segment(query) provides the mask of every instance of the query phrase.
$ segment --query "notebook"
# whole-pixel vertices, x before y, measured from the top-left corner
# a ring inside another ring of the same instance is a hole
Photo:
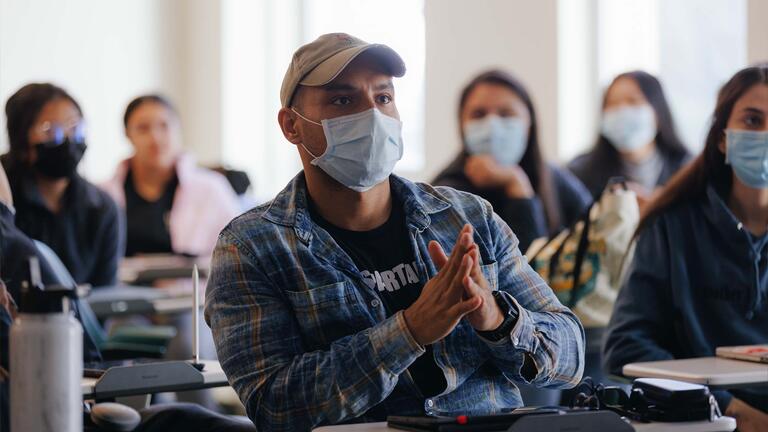
[[[717,347],[716,351],[716,356],[731,359],[742,360],[761,363],[768,363],[768,345],[748,345],[744,346]]]

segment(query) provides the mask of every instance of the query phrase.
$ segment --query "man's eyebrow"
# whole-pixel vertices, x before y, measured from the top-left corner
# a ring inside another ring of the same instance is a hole
[[[377,91],[388,90],[394,90],[393,82],[390,80],[385,83],[379,84],[373,88]]]
[[[345,91],[349,92],[358,90],[357,88],[349,84],[341,83],[331,83],[322,87],[323,90],[327,92],[341,91]]]
[[[344,83],[331,83],[321,87],[325,92],[336,92],[340,91],[345,92],[352,92],[360,90],[352,85]],[[390,80],[384,83],[378,84],[374,87],[374,91],[390,90],[394,90],[393,82]]]

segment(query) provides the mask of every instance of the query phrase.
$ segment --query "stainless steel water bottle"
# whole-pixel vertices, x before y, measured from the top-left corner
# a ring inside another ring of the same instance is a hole
[[[76,290],[72,287],[50,287],[44,290],[38,279],[24,284],[19,305],[19,313],[10,330],[10,414],[11,432],[81,432],[83,427],[81,381],[83,372],[83,329],[70,310],[70,301],[76,297]]]

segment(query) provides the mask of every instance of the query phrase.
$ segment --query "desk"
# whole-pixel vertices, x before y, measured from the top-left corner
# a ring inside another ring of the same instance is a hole
[[[124,315],[139,315],[170,314],[191,311],[193,306],[193,295],[191,287],[184,286],[163,288],[143,287],[127,285],[119,285],[107,287],[100,287],[92,290],[90,294],[86,299],[97,318],[105,318]]]
[[[652,423],[646,424],[636,423],[632,423],[635,430],[639,432],[729,432],[734,431],[736,427],[736,423],[735,419],[728,417],[722,417],[714,422],[706,422],[664,423]],[[389,428],[385,422],[379,423],[370,423],[353,425],[335,426],[329,426],[313,429],[317,432],[400,432],[400,429]]]
[[[623,374],[630,377],[664,378],[705,385],[714,388],[734,388],[768,384],[768,365],[751,362],[712,357],[688,359],[636,363],[628,364],[623,367]]]
[[[193,267],[196,263],[200,272],[200,277],[203,278],[207,277],[210,260],[208,257],[198,258],[164,254],[151,254],[141,256],[125,258],[120,262],[118,273],[118,278],[122,283],[137,284],[150,284],[158,279],[188,278],[191,277]]]
[[[158,382],[167,380],[157,374],[144,374],[132,384],[130,388],[123,387],[118,391],[111,390],[101,391],[97,390],[97,385],[101,379],[91,378],[83,378],[81,382],[81,388],[84,399],[109,399],[117,397],[143,395],[154,393],[203,389],[207,388],[229,386],[228,381],[218,361],[201,360],[205,365],[204,370],[196,375],[190,375],[190,380],[179,380],[171,385],[165,383],[158,385]],[[132,368],[146,367],[151,365],[139,365]]]

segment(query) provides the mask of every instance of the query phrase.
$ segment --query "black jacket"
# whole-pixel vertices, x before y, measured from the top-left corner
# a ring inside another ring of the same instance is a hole
[[[717,346],[765,344],[768,339],[768,235],[757,238],[744,229],[711,185],[703,196],[676,204],[664,212],[639,235],[635,254],[625,284],[619,293],[605,340],[603,355],[605,367],[611,374],[621,375],[623,366],[627,363],[714,356]],[[736,389],[729,393],[722,390],[715,393],[722,411],[726,409],[732,394],[759,409],[768,412],[768,387]]]
[[[10,182],[16,214],[15,222],[17,227],[29,237],[46,243],[59,257],[78,284],[88,283],[95,287],[109,285],[116,283],[118,264],[124,249],[124,231],[121,227],[121,216],[115,203],[106,193],[78,175],[73,177],[65,193],[62,210],[55,214],[48,209],[39,192],[29,169],[13,165],[9,166],[3,158],[4,165]]]
[[[504,190],[498,189],[479,189],[474,186],[464,173],[464,165],[467,157],[462,153],[434,179],[433,184],[447,186],[478,195],[487,200],[491,203],[495,211],[512,229],[518,237],[520,250],[524,252],[536,238],[549,236],[556,233],[549,231],[543,204],[537,196],[530,199],[512,199],[507,197]],[[582,214],[593,200],[586,188],[568,171],[549,164],[552,176],[554,188],[560,208],[562,228],[569,226]]]

